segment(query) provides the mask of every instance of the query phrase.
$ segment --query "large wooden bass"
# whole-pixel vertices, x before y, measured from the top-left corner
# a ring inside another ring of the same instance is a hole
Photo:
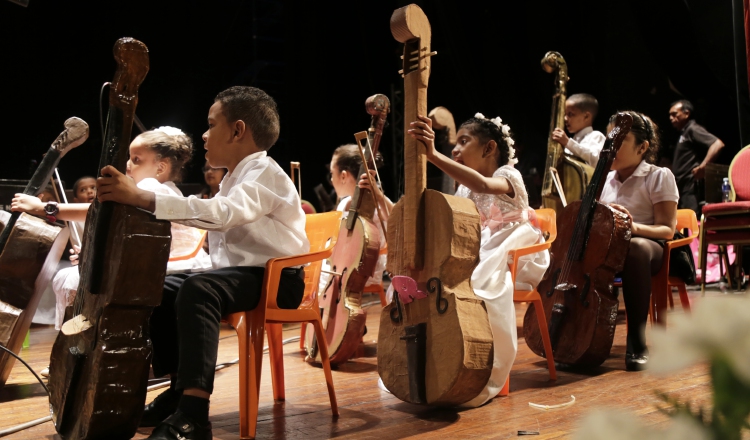
[[[546,72],[555,74],[555,92],[553,96],[551,118],[546,160],[542,189],[542,207],[554,209],[559,215],[563,206],[559,191],[554,181],[553,173],[557,172],[565,198],[568,203],[581,200],[595,170],[583,160],[575,156],[565,154],[564,147],[552,139],[552,131],[556,128],[565,128],[564,120],[568,71],[566,62],[560,53],[551,51],[546,53],[541,62],[542,67]]]
[[[56,270],[69,236],[69,230],[51,224],[44,220],[25,213],[16,212],[10,215],[0,210],[0,286],[0,344],[16,353],[20,350],[24,339],[43,293],[49,284]],[[72,117],[65,121],[65,129],[53,142],[23,192],[25,195],[37,196],[49,182],[58,162],[67,152],[83,143],[88,138],[89,130],[88,124],[80,118]],[[3,351],[0,355],[0,388],[4,385],[11,371],[15,358]]]
[[[404,141],[405,194],[391,212],[388,225],[388,270],[395,276],[403,276],[416,282],[416,289],[394,293],[394,300],[382,310],[378,339],[378,371],[386,387],[398,398],[410,403],[447,406],[460,405],[477,396],[488,382],[493,364],[493,339],[484,302],[473,293],[470,283],[471,274],[478,262],[480,242],[480,218],[473,201],[426,189],[426,151],[424,145],[407,135]],[[405,134],[418,115],[427,115],[426,95],[430,68],[430,25],[424,13],[418,6],[412,4],[395,11],[391,18],[391,30],[396,40],[405,43],[403,55]]]
[[[583,199],[566,206],[557,217],[557,229],[561,232],[551,246],[552,262],[548,270],[548,276],[538,286],[545,312],[555,361],[567,364],[590,366],[598,366],[609,356],[614,336],[618,305],[618,300],[612,289],[615,274],[622,270],[627,253],[631,236],[631,226],[627,216],[597,201],[618,150],[624,138],[630,130],[632,119],[630,115],[622,113],[616,117],[615,126],[609,134],[590,184]],[[530,305],[526,313],[523,326],[526,342],[533,352],[541,356],[545,354],[534,305]]]
[[[146,211],[112,202],[95,201],[89,210],[81,255],[80,284],[73,305],[66,309],[66,321],[52,348],[49,383],[51,412],[56,429],[64,439],[129,439],[135,434],[144,407],[152,350],[149,334],[149,319],[153,308],[160,304],[170,245],[170,222],[157,220]],[[109,110],[99,169],[110,164],[125,173],[139,87],[148,71],[148,50],[144,44],[132,38],[121,38],[115,44],[113,53],[118,66],[109,93]]]
[[[354,355],[363,337],[366,318],[366,313],[361,307],[362,294],[368,279],[372,277],[378,260],[381,240],[381,231],[373,219],[377,208],[375,199],[369,190],[357,187],[352,197],[347,217],[342,219],[338,240],[330,260],[332,273],[330,280],[319,299],[323,324],[327,338],[330,363],[336,365],[345,362]],[[368,133],[363,133],[363,139],[370,143],[371,148],[365,148],[367,161],[374,161],[374,156],[377,152],[390,105],[388,98],[384,95],[378,94],[366,99],[366,109],[372,117],[371,127]],[[320,356],[314,331],[307,331],[306,336],[306,348],[310,359],[320,362]],[[364,162],[359,171],[359,176],[367,172],[368,168]]]

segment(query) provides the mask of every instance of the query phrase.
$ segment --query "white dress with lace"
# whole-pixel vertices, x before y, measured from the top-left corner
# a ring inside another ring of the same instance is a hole
[[[488,313],[494,340],[494,359],[492,372],[489,380],[483,391],[476,397],[462,406],[471,407],[479,406],[496,396],[502,388],[509,374],[517,352],[517,334],[515,308],[513,302],[513,285],[508,263],[508,251],[531,245],[543,240],[540,232],[528,218],[534,217],[533,210],[529,209],[528,195],[519,172],[511,166],[507,165],[499,168],[493,173],[493,177],[505,177],[514,188],[514,198],[506,195],[476,194],[461,184],[456,192],[456,196],[467,197],[474,201],[479,211],[482,223],[480,254],[480,262],[472,273],[471,282],[475,294],[484,300]],[[517,267],[516,286],[520,289],[529,289],[539,283],[550,262],[549,253],[546,251],[522,257]]]

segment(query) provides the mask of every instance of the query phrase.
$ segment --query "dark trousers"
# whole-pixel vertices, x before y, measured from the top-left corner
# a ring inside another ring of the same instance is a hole
[[[693,181],[681,184],[679,187],[679,192],[678,209],[692,209],[695,213],[699,222],[701,218],[702,204],[704,202],[703,191],[699,191],[700,186],[697,182]]]
[[[162,304],[155,308],[150,320],[150,331],[154,354],[152,364],[155,376],[159,377],[169,374],[177,374],[177,389],[198,388],[211,393],[213,389],[214,376],[217,357],[221,318],[232,313],[254,309],[259,303],[265,269],[261,267],[228,267],[195,274],[176,274],[165,277]],[[281,277],[277,301],[278,307],[292,309],[297,308],[301,302],[305,286],[301,269],[285,269]]]
[[[630,242],[628,255],[625,262],[624,268],[621,274],[623,282],[622,290],[626,309],[627,321],[627,341],[626,352],[641,355],[646,351],[645,328],[647,321],[651,296],[651,276],[655,275],[661,269],[663,254],[663,247],[661,243],[650,239],[639,237],[633,237]]]

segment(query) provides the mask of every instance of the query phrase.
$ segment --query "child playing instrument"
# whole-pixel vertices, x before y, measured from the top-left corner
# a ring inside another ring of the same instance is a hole
[[[567,99],[565,105],[565,114],[564,118],[567,131],[571,134],[572,138],[568,137],[562,128],[556,127],[553,131],[552,136],[553,140],[558,142],[566,149],[566,153],[575,155],[581,158],[590,166],[595,167],[606,138],[601,132],[592,129],[592,124],[598,112],[598,102],[595,97],[589,94],[574,94]]]
[[[134,139],[130,146],[130,159],[127,166],[128,173],[139,187],[160,193],[181,195],[180,191],[172,181],[179,180],[182,169],[192,156],[192,140],[179,129],[171,127],[160,128],[142,133]],[[31,213],[40,216],[51,215],[61,220],[73,221],[81,225],[78,231],[82,231],[89,206],[96,194],[96,180],[92,177],[86,176],[75,182],[73,203],[67,204],[45,204],[36,198],[17,193],[12,203],[12,210]],[[168,263],[168,271],[201,271],[210,267],[210,261],[207,254],[200,249],[192,258],[179,258],[191,254],[197,245],[196,238],[201,235],[192,228],[187,228],[178,224],[172,224],[172,245],[169,259],[176,259]],[[55,275],[52,284],[56,299],[56,311],[55,328],[59,330],[63,322],[65,309],[74,300],[79,282],[77,246],[72,251],[71,261],[75,266],[62,269]]]
[[[208,230],[213,269],[203,273],[170,275],[166,278],[161,305],[154,310],[150,322],[154,351],[152,364],[155,376],[172,375],[172,387],[146,406],[140,426],[156,426],[149,439],[212,439],[211,425],[208,420],[209,400],[212,391],[218,349],[220,322],[223,316],[258,307],[266,263],[269,259],[309,252],[309,244],[305,230],[305,218],[297,191],[289,177],[266,152],[279,137],[279,119],[275,101],[262,90],[252,87],[234,86],[218,94],[208,113],[208,129],[203,135],[206,157],[211,165],[229,169],[218,194],[210,199],[159,194],[136,187],[131,180],[110,166],[103,168],[98,183],[99,201],[113,201],[138,207],[153,212],[156,217]],[[304,291],[303,268],[289,268],[282,271],[277,301],[280,308],[296,308],[301,302]]]
[[[330,180],[340,201],[336,209],[343,212],[343,218],[347,217],[350,203],[358,183],[359,172],[362,162],[357,144],[348,144],[338,147],[334,152],[329,166],[330,172]],[[366,285],[381,284],[387,260],[387,254],[383,252],[379,256],[373,275],[367,280]],[[373,217],[373,221],[380,230],[380,249],[383,250],[387,247],[385,233],[379,220],[378,210],[376,210]],[[324,291],[331,277],[330,273],[322,271],[319,283],[319,293]],[[381,206],[381,212],[384,216],[383,223],[387,226],[387,211]],[[323,270],[330,271],[330,266],[326,260],[323,264]],[[374,195],[378,201],[384,200],[380,191],[381,199]],[[358,185],[369,189],[369,181],[366,186]],[[367,180],[365,174],[361,175]]]
[[[677,219],[678,188],[671,170],[653,165],[659,146],[658,128],[652,120],[639,112],[627,111],[633,118],[632,128],[625,138],[616,156],[603,188],[600,201],[628,215],[632,223],[630,246],[622,274],[624,298],[628,325],[625,365],[628,371],[645,370],[648,359],[645,337],[645,328],[650,304],[651,286],[651,275],[656,275],[662,264],[664,240],[673,240]],[[609,120],[614,122],[615,115]]]
[[[488,119],[479,113],[462,124],[457,134],[457,146],[452,150],[453,160],[438,152],[434,145],[435,136],[430,118],[422,116],[411,124],[410,135],[423,143],[426,148],[427,159],[460,183],[456,196],[471,198],[479,211],[482,223],[479,263],[472,274],[471,281],[475,294],[484,300],[492,330],[494,343],[494,358],[491,376],[483,391],[463,406],[476,407],[497,396],[506,381],[517,351],[517,334],[515,309],[513,303],[514,286],[508,267],[508,252],[513,249],[534,244],[543,239],[540,232],[530,221],[534,211],[529,208],[528,197],[521,175],[513,166],[517,162],[509,126],[502,124],[501,118]],[[550,262],[548,252],[544,251],[525,257],[519,263],[516,284],[521,288],[527,289],[538,284]]]

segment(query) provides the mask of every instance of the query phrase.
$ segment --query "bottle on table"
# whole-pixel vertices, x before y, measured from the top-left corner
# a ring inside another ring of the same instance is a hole
[[[726,178],[723,178],[722,187],[722,202],[730,202],[731,200],[731,188],[728,177],[724,177]]]

